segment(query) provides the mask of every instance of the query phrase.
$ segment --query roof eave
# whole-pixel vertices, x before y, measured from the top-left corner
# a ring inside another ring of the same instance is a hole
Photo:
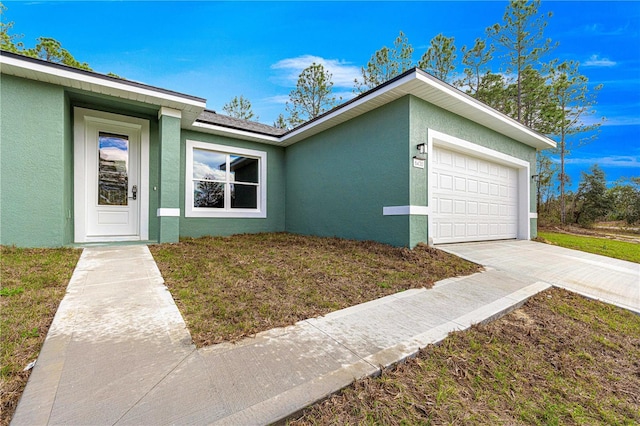
[[[282,139],[283,145],[287,146],[362,114],[407,95],[412,95],[451,112],[464,117],[520,142],[539,150],[547,149],[556,147],[556,143],[549,138],[536,132],[502,113],[488,106],[455,88],[433,77],[421,70],[416,68],[346,103],[341,105],[285,134]],[[433,93],[444,95],[448,102],[440,101]]]
[[[2,68],[2,73],[76,89],[154,105],[154,106],[171,108],[181,111],[183,125],[193,123],[206,106],[205,99],[157,88],[144,84],[116,78],[93,72],[78,69],[58,64],[52,64],[44,61],[15,54],[11,54],[3,51],[0,57],[0,64]]]
[[[282,145],[282,137],[267,135],[252,131],[237,129],[219,125],[217,125],[196,120],[190,125],[186,127],[191,130],[204,132],[205,133],[213,134],[230,137],[238,139],[275,145]]]
[[[556,147],[556,142],[549,138],[535,131],[506,115],[477,100],[465,93],[447,84],[440,81],[421,70],[417,70],[416,78],[459,101],[462,112],[450,107],[438,105],[452,112],[467,118],[482,125],[537,149],[542,150]],[[435,104],[431,99],[425,99],[424,100]],[[466,115],[464,111],[470,112]]]

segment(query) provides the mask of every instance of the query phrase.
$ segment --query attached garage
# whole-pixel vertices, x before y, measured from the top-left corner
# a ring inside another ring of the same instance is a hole
[[[529,234],[528,198],[529,190],[528,182],[529,170],[528,163],[493,150],[440,133],[431,131],[429,155],[429,200],[430,210],[429,231],[431,241],[435,244],[520,238]]]

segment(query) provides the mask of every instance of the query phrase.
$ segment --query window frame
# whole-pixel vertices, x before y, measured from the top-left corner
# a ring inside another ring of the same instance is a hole
[[[216,218],[267,218],[267,152],[191,140],[186,140],[185,183],[185,217]],[[230,195],[230,185],[237,184],[243,184],[243,182],[230,182],[228,171],[225,183],[225,208],[194,207],[194,181],[198,180],[193,178],[193,157],[194,149],[210,151],[228,156],[233,155],[251,158],[258,160],[257,208],[251,209],[231,208]]]

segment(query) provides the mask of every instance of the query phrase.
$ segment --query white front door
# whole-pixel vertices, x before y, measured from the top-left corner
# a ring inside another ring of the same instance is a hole
[[[148,207],[148,187],[146,183],[148,172],[148,122],[145,120],[76,108],[75,113],[74,169],[75,175],[74,199],[75,203],[75,238],[76,242],[147,240],[148,236],[146,221],[149,215],[143,214]]]

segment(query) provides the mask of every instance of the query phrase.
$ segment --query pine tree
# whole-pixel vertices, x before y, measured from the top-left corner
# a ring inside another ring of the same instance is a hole
[[[316,117],[335,106],[336,102],[336,97],[332,95],[333,82],[331,80],[332,76],[330,72],[324,68],[322,64],[313,63],[301,72],[298,79],[296,89],[292,90],[289,95],[289,101],[286,106],[286,109],[289,114],[288,123],[294,127]]]
[[[240,97],[236,96],[229,102],[223,106],[223,111],[232,117],[241,119],[246,120],[252,120],[257,121],[259,118],[254,113],[252,109],[252,105],[250,101],[241,95]]]
[[[389,48],[384,46],[372,55],[366,67],[361,68],[362,80],[356,79],[354,82],[354,93],[362,93],[376,87],[412,68],[413,65],[412,56],[414,50],[404,33],[400,31],[398,37],[395,39],[393,48]]]
[[[455,61],[457,57],[454,37],[447,37],[440,33],[431,40],[430,46],[419,61],[418,66],[422,69],[430,73],[437,78],[448,83],[449,75],[456,69]]]

